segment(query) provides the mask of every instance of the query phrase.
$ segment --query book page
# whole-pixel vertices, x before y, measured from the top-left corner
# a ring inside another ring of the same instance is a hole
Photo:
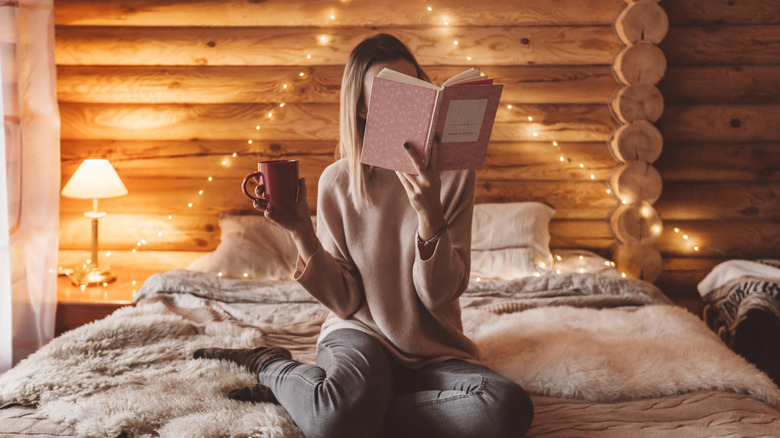
[[[488,101],[487,99],[469,99],[467,100],[451,100],[447,109],[445,122],[441,140],[442,143],[476,142],[479,138]]]

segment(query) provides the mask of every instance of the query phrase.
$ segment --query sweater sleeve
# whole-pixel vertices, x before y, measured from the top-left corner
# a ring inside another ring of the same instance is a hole
[[[314,297],[340,318],[346,319],[359,309],[364,299],[363,287],[359,272],[349,253],[346,242],[344,225],[340,210],[346,200],[334,195],[332,173],[324,172],[319,182],[317,216],[317,231],[319,247],[306,263],[299,258],[298,266],[303,266],[296,274],[295,279]]]
[[[422,260],[416,243],[416,257],[413,268],[413,280],[418,295],[423,304],[431,311],[447,305],[458,299],[468,286],[470,267],[471,229],[475,188],[475,171],[464,171],[459,173],[447,193],[443,193],[444,216],[448,226],[436,244],[434,252],[429,259]]]

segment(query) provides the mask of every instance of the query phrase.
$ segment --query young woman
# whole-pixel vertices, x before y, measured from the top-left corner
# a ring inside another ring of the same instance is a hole
[[[299,252],[295,277],[304,288],[332,311],[322,328],[315,365],[296,363],[286,349],[261,347],[253,350],[204,349],[196,352],[196,357],[234,360],[257,374],[260,386],[231,392],[233,398],[257,401],[279,401],[307,437],[523,437],[533,418],[532,402],[520,386],[478,364],[476,345],[463,334],[459,302],[469,280],[471,227],[475,184],[474,171],[438,171],[435,158],[427,168],[407,145],[402,145],[418,175],[395,172],[360,164],[362,138],[374,75],[387,68],[428,80],[408,48],[394,37],[383,33],[364,39],[351,53],[344,72],[341,91],[339,160],[325,169],[319,181],[316,235],[311,222],[304,179],[300,179],[297,209],[291,212],[265,210],[265,216],[290,231]]]

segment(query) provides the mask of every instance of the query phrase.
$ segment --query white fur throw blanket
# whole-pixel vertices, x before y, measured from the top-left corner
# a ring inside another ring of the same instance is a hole
[[[252,404],[228,400],[227,391],[255,383],[254,376],[227,362],[191,359],[193,350],[206,346],[249,347],[294,334],[314,340],[321,319],[308,325],[300,323],[278,336],[266,326],[258,328],[219,317],[204,310],[198,318],[190,319],[178,315],[162,299],[152,299],[118,310],[113,315],[60,336],[0,377],[0,403],[36,404],[47,418],[73,427],[80,436],[115,437],[125,432],[128,436],[197,437],[298,437],[302,436],[282,407],[269,404]],[[652,305],[629,310],[556,307],[534,309],[501,315],[477,309],[464,309],[464,325],[467,333],[478,342],[488,365],[518,382],[532,394],[605,400],[653,397],[710,389],[746,393],[775,407],[780,407],[780,392],[764,374],[729,350],[699,319],[681,309],[665,305]]]

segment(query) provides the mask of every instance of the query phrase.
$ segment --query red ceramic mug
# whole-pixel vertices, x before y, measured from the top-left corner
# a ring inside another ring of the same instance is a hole
[[[298,186],[298,160],[279,160],[258,163],[258,171],[247,175],[242,182],[242,190],[247,197],[258,202],[263,209],[270,207],[281,210],[290,210],[295,208],[297,202]],[[259,184],[260,197],[255,196],[247,190],[247,183],[254,178]]]

